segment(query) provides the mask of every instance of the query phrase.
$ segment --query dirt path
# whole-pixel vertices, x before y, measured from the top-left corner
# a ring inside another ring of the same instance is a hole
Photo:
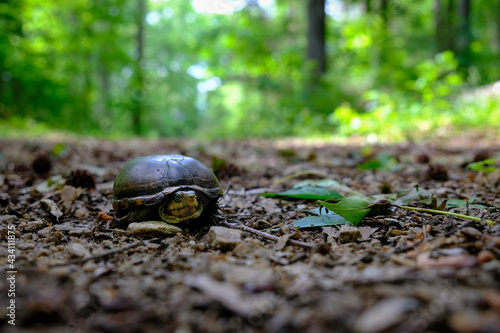
[[[452,211],[500,222],[500,200],[497,170],[486,177],[466,170],[463,165],[477,157],[498,157],[499,147],[465,148],[476,146],[468,141],[446,147],[408,145],[367,148],[357,146],[307,145],[298,141],[269,142],[257,141],[208,143],[188,141],[155,141],[101,142],[90,140],[62,144],[52,141],[0,141],[0,264],[7,277],[0,281],[2,332],[233,332],[425,332],[429,331],[500,332],[500,226],[446,216],[398,210],[393,214],[366,217],[356,228],[332,227],[297,230],[289,224],[307,215],[304,210],[319,207],[316,202],[278,200],[262,197],[261,193],[282,191],[305,179],[333,179],[364,195],[374,195],[419,187],[430,191],[440,199],[474,199],[473,204]],[[195,157],[210,166],[214,156],[228,163],[217,172],[225,194],[221,201],[221,228],[206,235],[179,234],[173,237],[141,239],[128,236],[124,229],[111,227],[104,213],[112,215],[112,182],[125,162],[135,156],[174,153]],[[226,228],[226,223],[239,224],[280,237],[277,242],[249,232]],[[383,166],[365,171],[355,167],[368,161],[379,161]],[[311,248],[291,245],[289,239],[312,244]],[[433,165],[444,165],[428,172],[427,157]],[[392,164],[385,164],[384,156],[393,157]],[[35,167],[40,174],[34,172],[32,162],[38,156]]]

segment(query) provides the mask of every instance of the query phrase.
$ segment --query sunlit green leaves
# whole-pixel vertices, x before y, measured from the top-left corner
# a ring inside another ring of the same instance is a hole
[[[497,169],[494,165],[496,162],[496,160],[492,158],[485,160],[471,163],[467,165],[467,169],[472,170],[470,171],[482,172],[486,174],[489,173],[496,171]]]

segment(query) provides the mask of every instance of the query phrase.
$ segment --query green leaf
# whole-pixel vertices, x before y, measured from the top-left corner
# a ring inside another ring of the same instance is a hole
[[[362,219],[370,212],[371,208],[366,208],[370,202],[365,198],[353,196],[351,197],[346,197],[339,202],[335,204],[331,204],[323,201],[319,203],[326,208],[343,217],[348,221],[355,226],[359,224]]]
[[[456,208],[461,208],[467,205],[467,200],[453,198],[448,200],[446,206],[447,209]],[[469,207],[480,208],[487,208],[487,206],[479,204],[472,204],[475,198],[469,199],[469,203],[468,205]]]
[[[264,193],[260,195],[270,198],[294,200],[295,199],[319,200],[340,199],[344,197],[337,192],[323,187],[308,186],[304,187],[291,189],[280,193]]]
[[[307,229],[323,227],[337,225],[341,225],[349,223],[345,218],[336,214],[330,212],[330,213],[324,215],[316,216],[310,216],[297,220],[292,223],[296,228],[301,229]]]
[[[385,153],[380,153],[374,158],[369,160],[364,163],[357,166],[358,170],[375,170],[392,171],[396,171],[402,168],[398,161],[395,157],[389,154]]]
[[[467,165],[466,169],[477,172],[482,172],[486,174],[489,173],[493,172],[497,170],[497,168],[493,166],[488,166],[496,163],[496,159],[490,158],[485,160],[476,162],[470,163]]]

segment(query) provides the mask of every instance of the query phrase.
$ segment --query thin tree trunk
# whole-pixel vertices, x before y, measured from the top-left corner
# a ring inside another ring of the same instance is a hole
[[[434,12],[435,18],[435,30],[436,28],[435,34],[437,49],[438,52],[441,52],[447,49],[446,48],[447,30],[445,26],[443,8],[442,0],[435,0]]]
[[[468,67],[470,59],[469,58],[469,52],[471,40],[472,39],[470,23],[471,15],[471,0],[461,0],[460,4],[458,9],[460,22],[459,27],[459,33],[458,46],[457,50],[458,52],[460,65],[464,67]]]
[[[456,23],[456,0],[448,0],[446,24],[447,24],[446,30],[447,36],[446,48],[455,52],[455,47],[456,47],[455,43],[456,29],[455,25]]]
[[[372,11],[372,0],[365,0],[365,6],[364,4],[365,13],[371,13]]]
[[[315,75],[320,76],[326,72],[326,62],[325,39],[325,0],[309,0],[308,7],[308,38],[307,59],[316,62]]]
[[[135,70],[134,94],[133,98],[134,104],[132,112],[133,127],[135,135],[142,135],[144,130],[143,117],[143,92],[144,82],[141,64],[144,53],[144,23],[147,5],[146,0],[138,0],[137,4],[138,6],[136,15],[137,33],[136,37],[137,47],[137,56]]]
[[[500,47],[500,20],[495,20],[496,34],[497,44],[497,48]],[[496,11],[500,13],[500,1],[498,1],[495,8],[496,8]]]
[[[108,107],[109,97],[110,85],[109,74],[108,69],[102,58],[99,61],[99,73],[100,85],[101,89],[99,93],[100,94],[99,103],[99,113],[101,117],[108,115]]]
[[[387,30],[389,19],[389,0],[381,0],[380,5],[380,13],[382,17],[384,25],[384,26]]]
[[[381,39],[379,51],[379,66],[382,67],[386,62],[387,56],[387,52],[389,41],[389,19],[390,15],[389,10],[389,0],[381,0],[379,9],[379,13],[381,16],[383,24],[382,29],[381,35]]]

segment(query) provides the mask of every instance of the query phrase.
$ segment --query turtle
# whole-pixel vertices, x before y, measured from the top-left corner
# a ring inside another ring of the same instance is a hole
[[[215,175],[210,168],[196,159],[181,155],[152,155],[137,157],[131,160],[121,169],[114,182],[113,189],[113,208],[116,214],[115,219],[120,223],[127,223],[161,219],[167,223],[176,224],[187,224],[194,220],[200,220],[205,224],[214,224],[216,220],[216,214],[219,208],[217,203],[223,192]]]

